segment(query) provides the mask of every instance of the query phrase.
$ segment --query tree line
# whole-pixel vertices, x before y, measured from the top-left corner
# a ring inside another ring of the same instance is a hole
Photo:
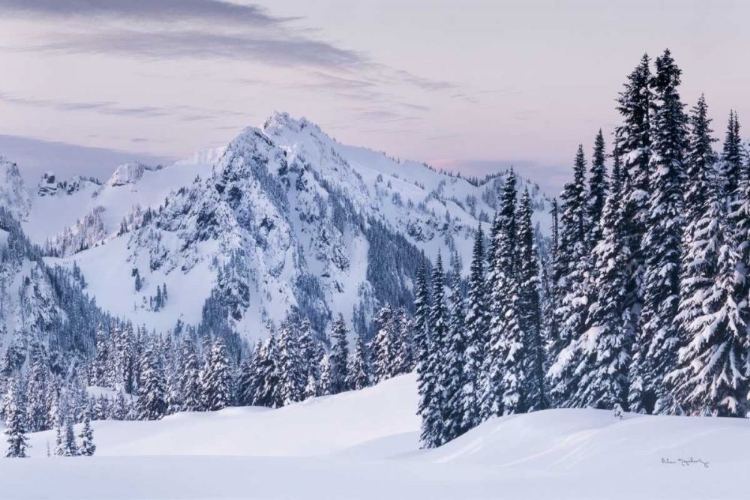
[[[581,144],[575,156],[573,177],[552,207],[551,251],[541,257],[534,244],[528,192],[517,201],[516,177],[512,170],[507,176],[488,238],[479,227],[465,294],[459,283],[446,284],[440,256],[431,272],[425,259],[416,285],[415,328],[423,446],[438,447],[492,417],[556,407],[584,407],[655,414],[747,417],[750,373],[750,195],[750,164],[741,140],[738,114],[731,111],[721,153],[717,153],[706,99],[702,96],[688,113],[679,93],[682,73],[668,49],[652,63],[646,54],[629,77],[616,102],[622,122],[615,130],[613,151],[608,155],[603,132],[597,134],[589,167]]]

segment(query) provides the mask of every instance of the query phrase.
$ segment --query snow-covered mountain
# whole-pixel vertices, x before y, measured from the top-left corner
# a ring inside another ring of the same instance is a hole
[[[358,329],[364,328],[374,308],[387,301],[410,308],[414,273],[421,251],[434,260],[440,252],[446,261],[455,251],[467,265],[478,222],[491,220],[503,174],[480,182],[444,174],[417,162],[401,161],[371,150],[339,144],[311,122],[280,113],[269,118],[261,128],[247,128],[226,147],[204,152],[169,166],[122,165],[105,181],[88,178],[61,179],[46,173],[37,186],[24,189],[16,168],[5,166],[5,181],[0,183],[0,202],[12,207],[29,239],[43,247],[48,265],[79,266],[89,292],[104,310],[159,331],[169,331],[179,322],[217,331],[228,327],[250,339],[264,336],[269,323],[278,324],[293,308],[309,318],[317,330],[322,332],[333,316],[340,313]],[[540,230],[548,230],[549,201],[531,181],[520,180],[520,189],[529,188],[534,201]]]

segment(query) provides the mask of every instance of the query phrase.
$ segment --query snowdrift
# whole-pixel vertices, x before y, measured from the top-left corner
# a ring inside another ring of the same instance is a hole
[[[0,461],[0,498],[111,499],[216,499],[252,498],[275,499],[543,499],[748,499],[746,488],[739,480],[750,466],[750,420],[636,416],[593,410],[554,410],[492,420],[438,450],[418,450],[419,420],[415,415],[417,404],[415,375],[406,375],[365,390],[321,398],[277,410],[254,408],[234,408],[214,413],[178,414],[157,422],[94,422],[97,455],[92,458],[46,458],[47,443],[55,442],[51,431],[30,436],[32,459]]]

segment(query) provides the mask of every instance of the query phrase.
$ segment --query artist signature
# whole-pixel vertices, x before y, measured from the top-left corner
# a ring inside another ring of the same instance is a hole
[[[668,458],[662,458],[660,463],[667,465],[676,465],[678,464],[684,467],[688,467],[692,465],[701,465],[705,468],[709,468],[709,463],[699,458],[697,459],[691,457],[688,459],[678,458],[673,460]]]

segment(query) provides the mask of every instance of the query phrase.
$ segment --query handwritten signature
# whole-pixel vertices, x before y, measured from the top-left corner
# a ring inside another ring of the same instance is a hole
[[[674,460],[667,458],[662,458],[660,463],[667,465],[680,465],[684,467],[688,467],[692,465],[701,465],[705,468],[709,468],[709,463],[699,458],[697,459],[691,457],[688,459],[678,458]]]

